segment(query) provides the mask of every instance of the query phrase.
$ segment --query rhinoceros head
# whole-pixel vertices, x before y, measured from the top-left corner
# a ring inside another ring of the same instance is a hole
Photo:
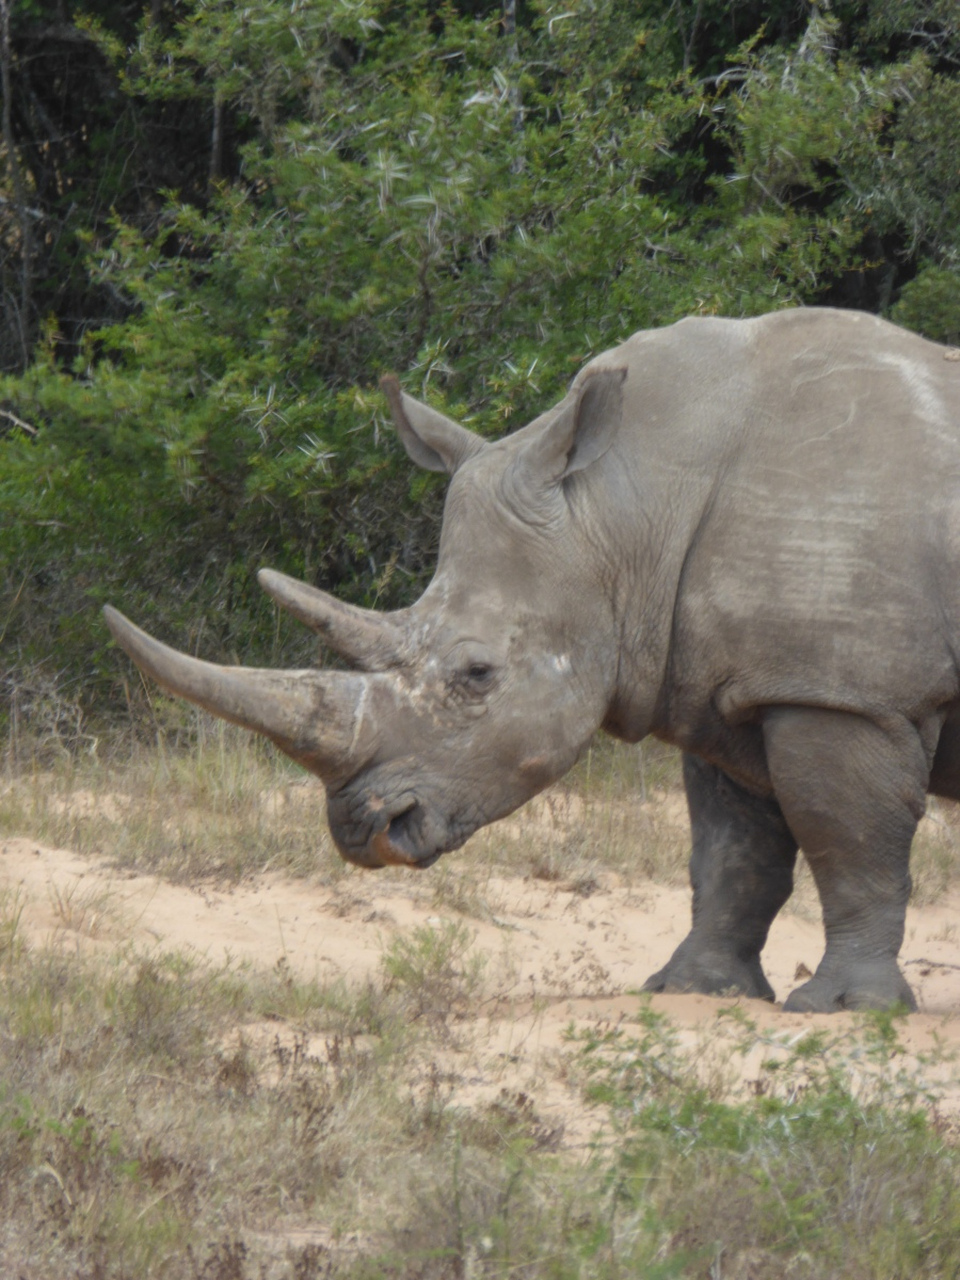
[[[326,593],[271,570],[260,571],[259,582],[277,602],[319,633],[326,645],[350,661],[354,669],[283,671],[216,666],[168,649],[109,607],[104,612],[115,639],[142,669],[170,691],[264,735],[326,783],[330,827],[342,856],[361,865],[430,865],[441,853],[457,848],[479,827],[513,810],[568,769],[605,716],[616,683],[617,651],[611,584],[597,570],[589,549],[590,531],[578,516],[580,475],[607,452],[621,424],[624,368],[585,369],[564,402],[522,430],[492,444],[401,392],[395,379],[383,380],[399,435],[415,463],[450,475],[436,574],[423,596],[410,608],[385,615],[344,604]]]

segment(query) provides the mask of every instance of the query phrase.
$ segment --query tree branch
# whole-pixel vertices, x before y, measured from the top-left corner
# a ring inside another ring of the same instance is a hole
[[[508,73],[508,98],[513,114],[513,130],[516,135],[522,134],[523,122],[523,109],[521,92],[518,81],[519,63],[519,52],[516,28],[516,0],[502,0],[502,23],[506,46],[506,58]],[[517,154],[511,163],[511,172],[520,173],[523,167],[523,155]]]
[[[11,0],[0,0],[0,90],[2,94],[2,123],[0,129],[12,186],[17,220],[19,225],[21,257],[19,319],[22,367],[26,369],[32,347],[32,285],[33,235],[22,170],[18,156],[12,122],[12,105],[13,93],[11,75],[10,12]]]
[[[39,434],[38,429],[23,420],[8,410],[0,408],[0,417],[7,419],[17,427],[35,437]]]

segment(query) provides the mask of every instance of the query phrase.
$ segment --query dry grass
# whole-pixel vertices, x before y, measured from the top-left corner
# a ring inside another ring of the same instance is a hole
[[[600,735],[568,777],[509,818],[480,832],[470,843],[471,856],[487,867],[509,867],[513,872],[589,893],[603,872],[612,872],[624,882],[652,881],[667,884],[685,883],[689,850],[685,801],[681,792],[679,753],[654,742],[629,747]]]
[[[604,1100],[621,1123],[616,1166],[622,1205],[618,1229],[626,1237],[647,1225],[653,1200],[671,1234],[660,1254],[675,1260],[675,1274],[777,1280],[782,1276],[871,1278],[950,1275],[960,1238],[960,1196],[956,1193],[957,1150],[941,1144],[926,1120],[932,1099],[921,1073],[903,1070],[895,1019],[873,1016],[853,1030],[767,1038],[768,1056],[760,1065],[750,1102],[733,1105],[699,1070],[696,1056],[680,1049],[676,1033],[660,1015],[641,1010],[639,1027],[588,1037],[584,1062],[593,1082],[587,1092]],[[740,1015],[744,1049],[754,1041],[755,1028]]]
[[[117,916],[111,891],[100,887],[85,887],[79,877],[72,885],[62,887],[52,883],[49,890],[50,903],[55,919],[63,929],[92,938],[100,936],[104,929]]]
[[[517,1178],[516,1161],[555,1149],[557,1135],[541,1122],[531,1099],[508,1094],[465,1115],[451,1105],[444,1072],[432,1056],[451,1041],[451,1029],[477,997],[483,965],[466,954],[471,935],[463,925],[418,930],[384,951],[381,979],[355,989],[297,982],[283,965],[268,974],[198,968],[177,955],[137,956],[106,962],[55,950],[31,951],[17,936],[15,903],[7,902],[0,926],[0,1273],[39,1279],[81,1276],[242,1280],[354,1273],[416,1249],[444,1276],[458,1274],[469,1250],[498,1254],[504,1245],[498,1215],[511,1198],[519,1210],[528,1194]],[[564,1198],[582,1173],[545,1164],[536,1176]]]
[[[90,856],[106,856],[115,865],[186,883],[205,878],[234,880],[269,869],[333,882],[344,872],[327,831],[323,788],[259,740],[211,718],[198,717],[194,745],[190,751],[134,746],[104,762],[95,755],[60,752],[8,771],[0,786],[0,831],[30,836]],[[469,845],[470,871],[441,869],[430,881],[436,902],[482,920],[497,915],[489,881],[495,868],[588,887],[600,870],[611,870],[625,878],[677,883],[685,877],[684,803],[675,790],[680,776],[676,753],[656,745],[630,749],[601,738],[564,782],[527,806],[518,816],[480,832]]]
[[[172,881],[186,882],[212,877],[234,880],[271,867],[295,875],[314,875],[335,880],[343,869],[327,832],[323,787],[283,760],[265,744],[226,725],[209,720],[191,752],[135,746],[104,763],[92,755],[62,756],[9,773],[0,787],[0,830],[14,831],[91,856],[106,856],[118,867],[156,873]]]
[[[960,879],[960,806],[951,802],[931,797],[928,801],[926,817],[921,823],[914,841],[911,857],[911,868],[913,879],[913,901],[919,905],[928,905],[942,898]]]
[[[878,1020],[843,1046],[822,1036],[772,1046],[748,1101],[726,1100],[723,1073],[680,1045],[672,1027],[640,1006],[639,1023],[583,1038],[570,1048],[567,1069],[606,1112],[615,1137],[585,1161],[563,1151],[561,1129],[542,1120],[535,1095],[504,1091],[473,1106],[454,1105],[447,1062],[459,1018],[480,996],[484,972],[468,959],[469,930],[461,924],[417,931],[385,951],[380,977],[359,988],[298,982],[282,964],[269,974],[197,967],[178,955],[131,955],[110,961],[27,947],[17,936],[15,902],[5,903],[0,925],[0,1273],[32,1280],[310,1280],[314,1277],[462,1280],[466,1277],[609,1280],[622,1276],[861,1277],[955,1274],[960,1262],[960,1195],[956,1154],[923,1116],[923,1083],[901,1069],[893,1022]],[[730,1053],[758,1037],[743,1021],[729,1027]]]
[[[616,1138],[586,1160],[564,1149],[559,1125],[544,1121],[536,1091],[455,1105],[450,1055],[469,1063],[469,1015],[492,994],[467,921],[497,919],[497,877],[504,867],[590,892],[597,876],[683,878],[686,852],[676,756],[601,745],[579,766],[566,787],[474,841],[468,855],[421,884],[433,903],[458,912],[461,920],[411,930],[385,947],[379,972],[365,984],[302,982],[282,962],[269,972],[202,966],[175,953],[90,955],[73,947],[30,949],[21,935],[18,896],[0,898],[0,1273],[32,1280],[374,1280],[467,1280],[613,1280],[624,1275],[703,1277],[941,1276],[960,1271],[960,1170],[917,1080],[902,1075],[892,1022],[878,1020],[857,1044],[833,1047],[815,1039],[773,1049],[749,1099],[730,1101],[721,1071],[709,1074],[666,1025],[640,1010],[639,1025],[573,1045],[561,1067],[605,1113]],[[175,878],[239,877],[267,866],[333,879],[342,873],[323,833],[322,796],[263,750],[225,729],[210,733],[192,756],[141,753],[113,766],[67,759],[6,777],[0,808],[4,827]],[[917,844],[919,892],[940,892],[957,878],[958,856],[952,818],[939,808]],[[64,932],[96,936],[112,903],[78,883],[50,902]]]
[[[42,766],[33,758],[0,776],[0,833],[25,835],[88,855],[105,857],[119,868],[155,873],[169,880],[190,883],[202,879],[237,880],[269,869],[335,884],[345,873],[327,830],[323,788],[258,739],[212,718],[196,715],[189,750],[159,747],[129,746],[103,761],[94,753],[46,752]],[[482,921],[498,917],[496,874],[505,870],[589,893],[604,873],[613,873],[622,881],[685,885],[689,840],[678,753],[651,740],[631,748],[601,735],[566,779],[509,818],[477,833],[455,865],[443,861],[421,888],[436,905]],[[911,852],[915,903],[926,906],[943,896],[960,878],[960,807],[932,797]],[[819,918],[819,905],[809,871],[801,858],[791,908],[806,918]],[[67,928],[72,917],[94,920],[101,907],[77,902],[53,905]]]

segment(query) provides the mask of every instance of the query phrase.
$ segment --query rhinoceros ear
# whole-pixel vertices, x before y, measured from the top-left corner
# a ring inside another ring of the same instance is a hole
[[[536,433],[521,458],[524,470],[530,478],[555,484],[596,461],[610,448],[621,426],[623,407],[623,385],[628,372],[624,367],[590,369],[580,378],[558,410]]]
[[[381,387],[386,395],[396,428],[407,453],[416,464],[429,470],[452,474],[468,459],[485,447],[485,440],[430,407],[417,401],[402,391],[395,375],[386,375],[381,380]]]

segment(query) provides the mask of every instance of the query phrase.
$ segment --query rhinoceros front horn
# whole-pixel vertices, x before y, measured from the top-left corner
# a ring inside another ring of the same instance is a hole
[[[396,657],[402,638],[402,630],[390,617],[343,602],[323,591],[280,572],[266,568],[259,571],[257,577],[261,586],[278,604],[315,631],[334,652],[367,670],[389,666]]]
[[[217,665],[182,654],[151,637],[110,606],[104,606],[105,619],[115,639],[142,671],[171,693],[184,698],[233,723],[266,735],[285,753],[328,783],[342,781],[359,770],[374,751],[375,735],[369,712],[368,683],[373,677],[342,671],[297,670],[285,671]]]

